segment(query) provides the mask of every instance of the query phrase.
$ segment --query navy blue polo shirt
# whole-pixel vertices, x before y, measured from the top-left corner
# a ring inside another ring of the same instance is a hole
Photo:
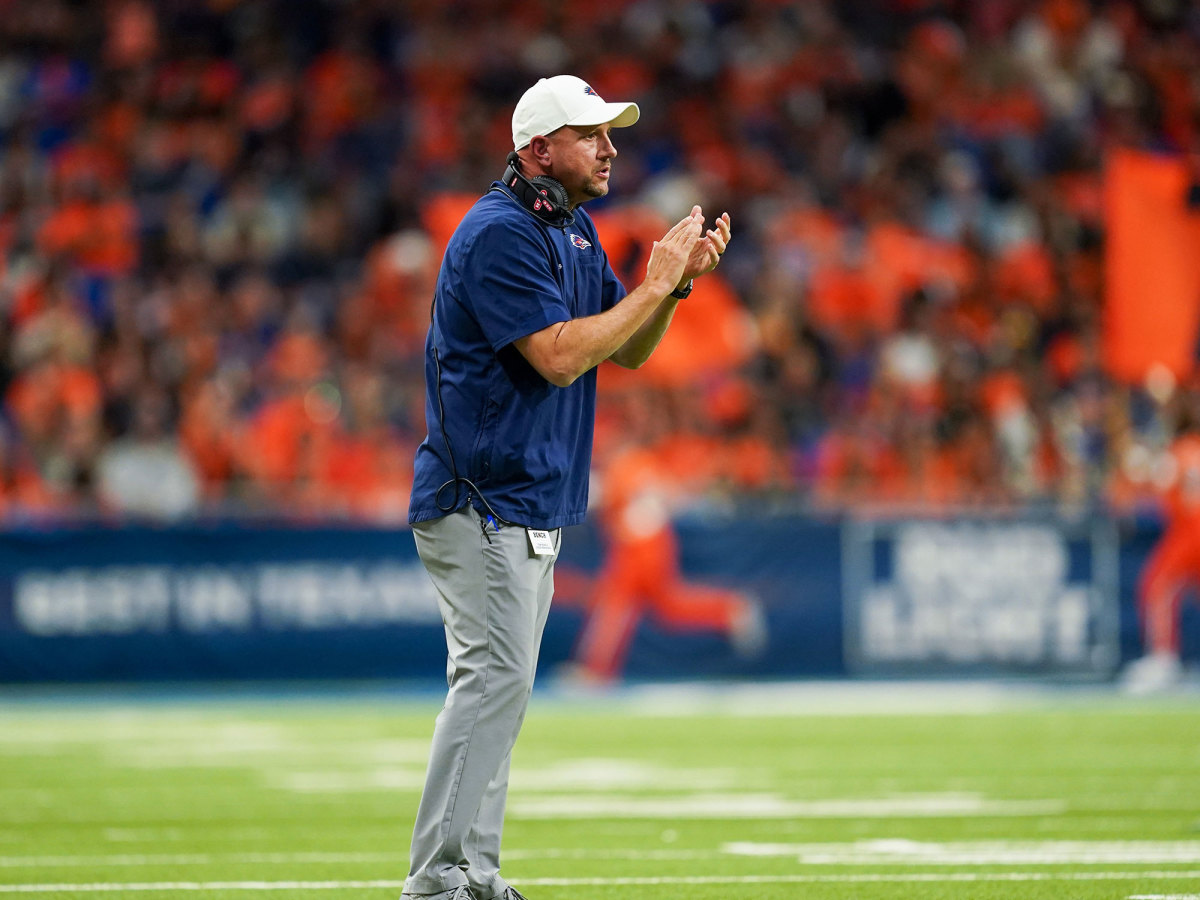
[[[595,413],[596,370],[589,371],[565,388],[547,382],[513,345],[513,341],[553,324],[606,311],[623,297],[626,291],[613,273],[589,215],[577,208],[574,224],[561,229],[548,225],[527,210],[498,182],[467,213],[448,243],[436,286],[434,320],[426,340],[426,418],[428,435],[417,450],[409,522],[414,523],[440,517],[465,505],[471,492],[465,485],[441,487],[452,477],[450,451],[459,476],[472,480],[502,519],[524,526],[547,529],[580,523],[586,511]],[[478,496],[469,501],[484,512]]]

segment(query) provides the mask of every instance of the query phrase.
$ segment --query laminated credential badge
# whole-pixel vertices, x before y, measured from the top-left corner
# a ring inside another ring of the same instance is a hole
[[[554,543],[550,532],[545,530],[538,530],[527,528],[527,532],[528,538],[532,552],[537,556],[549,556],[554,554]]]

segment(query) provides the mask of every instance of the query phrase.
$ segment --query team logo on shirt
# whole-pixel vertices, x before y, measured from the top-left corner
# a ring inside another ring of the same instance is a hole
[[[583,250],[591,246],[591,243],[579,235],[573,233],[570,235],[571,241],[576,248]]]

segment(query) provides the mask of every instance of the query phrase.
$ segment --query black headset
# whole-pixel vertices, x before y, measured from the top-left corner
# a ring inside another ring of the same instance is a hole
[[[531,179],[523,175],[520,170],[521,160],[514,150],[506,157],[507,167],[501,180],[516,196],[523,206],[541,219],[554,227],[564,228],[574,224],[574,217],[570,210],[567,193],[561,182],[549,176],[536,176]]]

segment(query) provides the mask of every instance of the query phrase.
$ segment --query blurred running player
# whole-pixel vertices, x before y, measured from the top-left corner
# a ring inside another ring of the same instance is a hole
[[[1168,450],[1170,479],[1163,496],[1166,527],[1145,565],[1138,586],[1138,609],[1147,654],[1130,664],[1121,677],[1125,688],[1133,693],[1145,693],[1166,688],[1180,680],[1183,672],[1180,657],[1180,606],[1185,591],[1200,589],[1200,418],[1190,411],[1184,414],[1178,436]]]
[[[639,623],[648,616],[668,631],[711,631],[726,637],[740,656],[751,657],[763,651],[768,634],[758,601],[738,591],[684,580],[680,567],[678,539],[672,521],[680,473],[672,473],[654,448],[633,441],[610,459],[601,481],[601,523],[606,546],[605,559],[588,606],[587,617],[575,650],[573,675],[587,681],[606,682],[619,677]]]

